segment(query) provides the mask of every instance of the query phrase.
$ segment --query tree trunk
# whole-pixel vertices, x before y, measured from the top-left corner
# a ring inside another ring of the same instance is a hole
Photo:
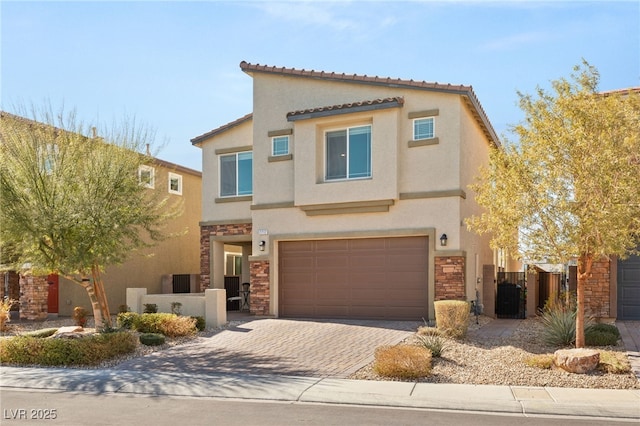
[[[112,326],[110,313],[107,300],[103,281],[101,277],[100,269],[97,265],[93,265],[92,270],[93,284],[98,302],[101,309],[101,312],[104,323],[103,326],[110,327]],[[96,328],[98,327],[96,324]]]
[[[96,328],[102,328],[104,324],[103,323],[103,316],[101,306],[95,291],[94,285],[87,279],[83,279],[79,283],[73,276],[67,276],[65,277],[79,284],[84,287],[86,291],[93,309],[94,319]]]
[[[585,316],[584,295],[586,283],[591,275],[592,270],[593,258],[592,254],[584,254],[580,256],[578,263],[577,284],[577,300],[576,323],[576,339],[575,344],[576,348],[583,348],[585,345],[585,337],[584,332]]]

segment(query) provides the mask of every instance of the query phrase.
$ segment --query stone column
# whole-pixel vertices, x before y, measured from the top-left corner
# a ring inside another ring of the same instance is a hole
[[[48,283],[46,277],[34,276],[30,272],[20,275],[20,319],[43,321],[47,319],[48,313]]]

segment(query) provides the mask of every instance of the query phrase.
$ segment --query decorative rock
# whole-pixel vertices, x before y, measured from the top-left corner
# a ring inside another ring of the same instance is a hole
[[[83,337],[84,333],[83,327],[77,326],[64,326],[66,327],[61,327],[57,330],[55,334],[50,337],[54,338],[78,338]]]
[[[584,374],[595,369],[599,362],[599,352],[591,349],[578,348],[574,349],[557,350],[554,354],[554,365],[570,373]]]

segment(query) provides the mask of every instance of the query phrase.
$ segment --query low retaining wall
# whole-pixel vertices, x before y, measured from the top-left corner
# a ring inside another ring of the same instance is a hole
[[[213,328],[221,326],[227,323],[226,308],[226,291],[223,289],[208,289],[203,293],[157,294],[147,294],[147,288],[127,288],[126,293],[126,303],[132,312],[143,313],[145,304],[156,304],[158,308],[158,312],[167,313],[172,313],[171,307],[172,303],[181,303],[180,311],[181,315],[190,316],[200,316],[205,318],[206,328]]]

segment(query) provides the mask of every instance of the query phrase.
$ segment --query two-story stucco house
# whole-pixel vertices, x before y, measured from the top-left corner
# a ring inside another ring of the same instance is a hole
[[[273,67],[242,62],[239,68],[253,78],[253,112],[191,140],[203,150],[203,185],[201,235],[201,285],[205,288],[223,288],[230,255],[240,258],[242,281],[250,282],[250,311],[256,314],[283,317],[421,319],[434,318],[433,301],[444,299],[482,300],[483,273],[493,289],[494,256],[487,239],[468,232],[463,220],[480,211],[468,189],[480,165],[488,162],[489,148],[500,143],[471,86],[467,86]]]

